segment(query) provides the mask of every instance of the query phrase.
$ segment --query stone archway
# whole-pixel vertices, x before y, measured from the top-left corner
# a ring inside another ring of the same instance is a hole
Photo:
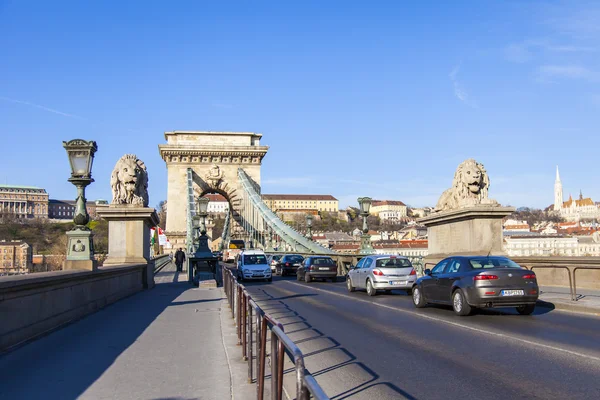
[[[268,150],[268,146],[260,146],[261,134],[246,132],[173,131],[164,133],[167,144],[159,145],[160,155],[166,163],[168,174],[167,210],[166,233],[174,247],[185,244],[187,229],[187,171],[190,167],[193,171],[193,181],[201,194],[215,192],[221,194],[229,200],[231,211],[235,221],[240,212],[241,202],[241,188],[238,178],[238,168],[243,168],[256,184],[260,186],[260,171],[262,160]]]

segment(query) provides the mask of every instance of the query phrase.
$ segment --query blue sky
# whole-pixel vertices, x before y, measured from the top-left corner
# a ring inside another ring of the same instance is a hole
[[[356,205],[357,196],[401,200],[413,206],[434,206],[440,194],[450,186],[455,168],[462,160],[472,157],[484,164],[491,178],[490,196],[509,205],[543,207],[552,203],[555,166],[559,164],[566,196],[582,192],[600,202],[600,171],[597,160],[600,146],[600,3],[569,1],[421,1],[417,2],[353,1],[243,1],[150,1],[104,2],[0,0],[0,183],[42,186],[56,199],[74,198],[74,187],[68,182],[69,166],[61,141],[79,138],[97,141],[99,148],[92,173],[96,181],[88,190],[88,199],[111,199],[109,176],[116,161],[125,153],[135,153],[148,165],[151,206],[166,198],[166,169],[157,149],[167,130],[255,131],[264,134],[262,143],[271,147],[262,166],[262,193],[314,193],[336,195],[341,206]]]

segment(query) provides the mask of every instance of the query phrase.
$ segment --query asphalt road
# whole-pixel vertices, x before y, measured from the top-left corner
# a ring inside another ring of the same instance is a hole
[[[522,316],[510,309],[483,311],[469,317],[456,317],[450,307],[431,306],[420,310],[414,308],[411,298],[402,291],[370,297],[360,291],[348,293],[342,278],[336,283],[313,282],[309,284],[298,282],[292,277],[275,277],[272,283],[258,282],[244,283],[261,305],[284,325],[285,330],[303,351],[307,368],[332,399],[492,399],[600,399],[600,318],[539,307],[532,316]]]

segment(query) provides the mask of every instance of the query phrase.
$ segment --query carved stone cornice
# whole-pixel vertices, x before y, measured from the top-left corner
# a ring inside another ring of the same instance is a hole
[[[263,158],[266,154],[269,148],[268,146],[223,146],[203,147],[168,145],[159,145],[160,154],[164,161],[168,163],[203,164],[211,164],[215,163],[224,164],[260,164]]]

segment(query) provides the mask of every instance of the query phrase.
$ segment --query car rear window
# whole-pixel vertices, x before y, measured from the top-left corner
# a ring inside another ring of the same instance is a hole
[[[291,262],[301,262],[303,261],[303,257],[298,255],[294,255],[292,256],[288,256],[286,257],[286,261]]]
[[[377,259],[376,263],[376,267],[379,268],[403,268],[412,267],[412,265],[408,259],[402,258],[380,258],[382,259]]]
[[[250,265],[265,264],[267,263],[266,258],[264,255],[244,255],[244,259],[243,260],[245,265]]]
[[[504,268],[515,268],[522,269],[522,267],[513,261],[507,258],[501,257],[482,257],[478,258],[471,258],[469,261],[473,269],[481,269]]]
[[[312,265],[331,266],[335,266],[335,261],[334,263],[333,259],[326,257],[322,257],[324,258],[313,258],[311,263]]]

